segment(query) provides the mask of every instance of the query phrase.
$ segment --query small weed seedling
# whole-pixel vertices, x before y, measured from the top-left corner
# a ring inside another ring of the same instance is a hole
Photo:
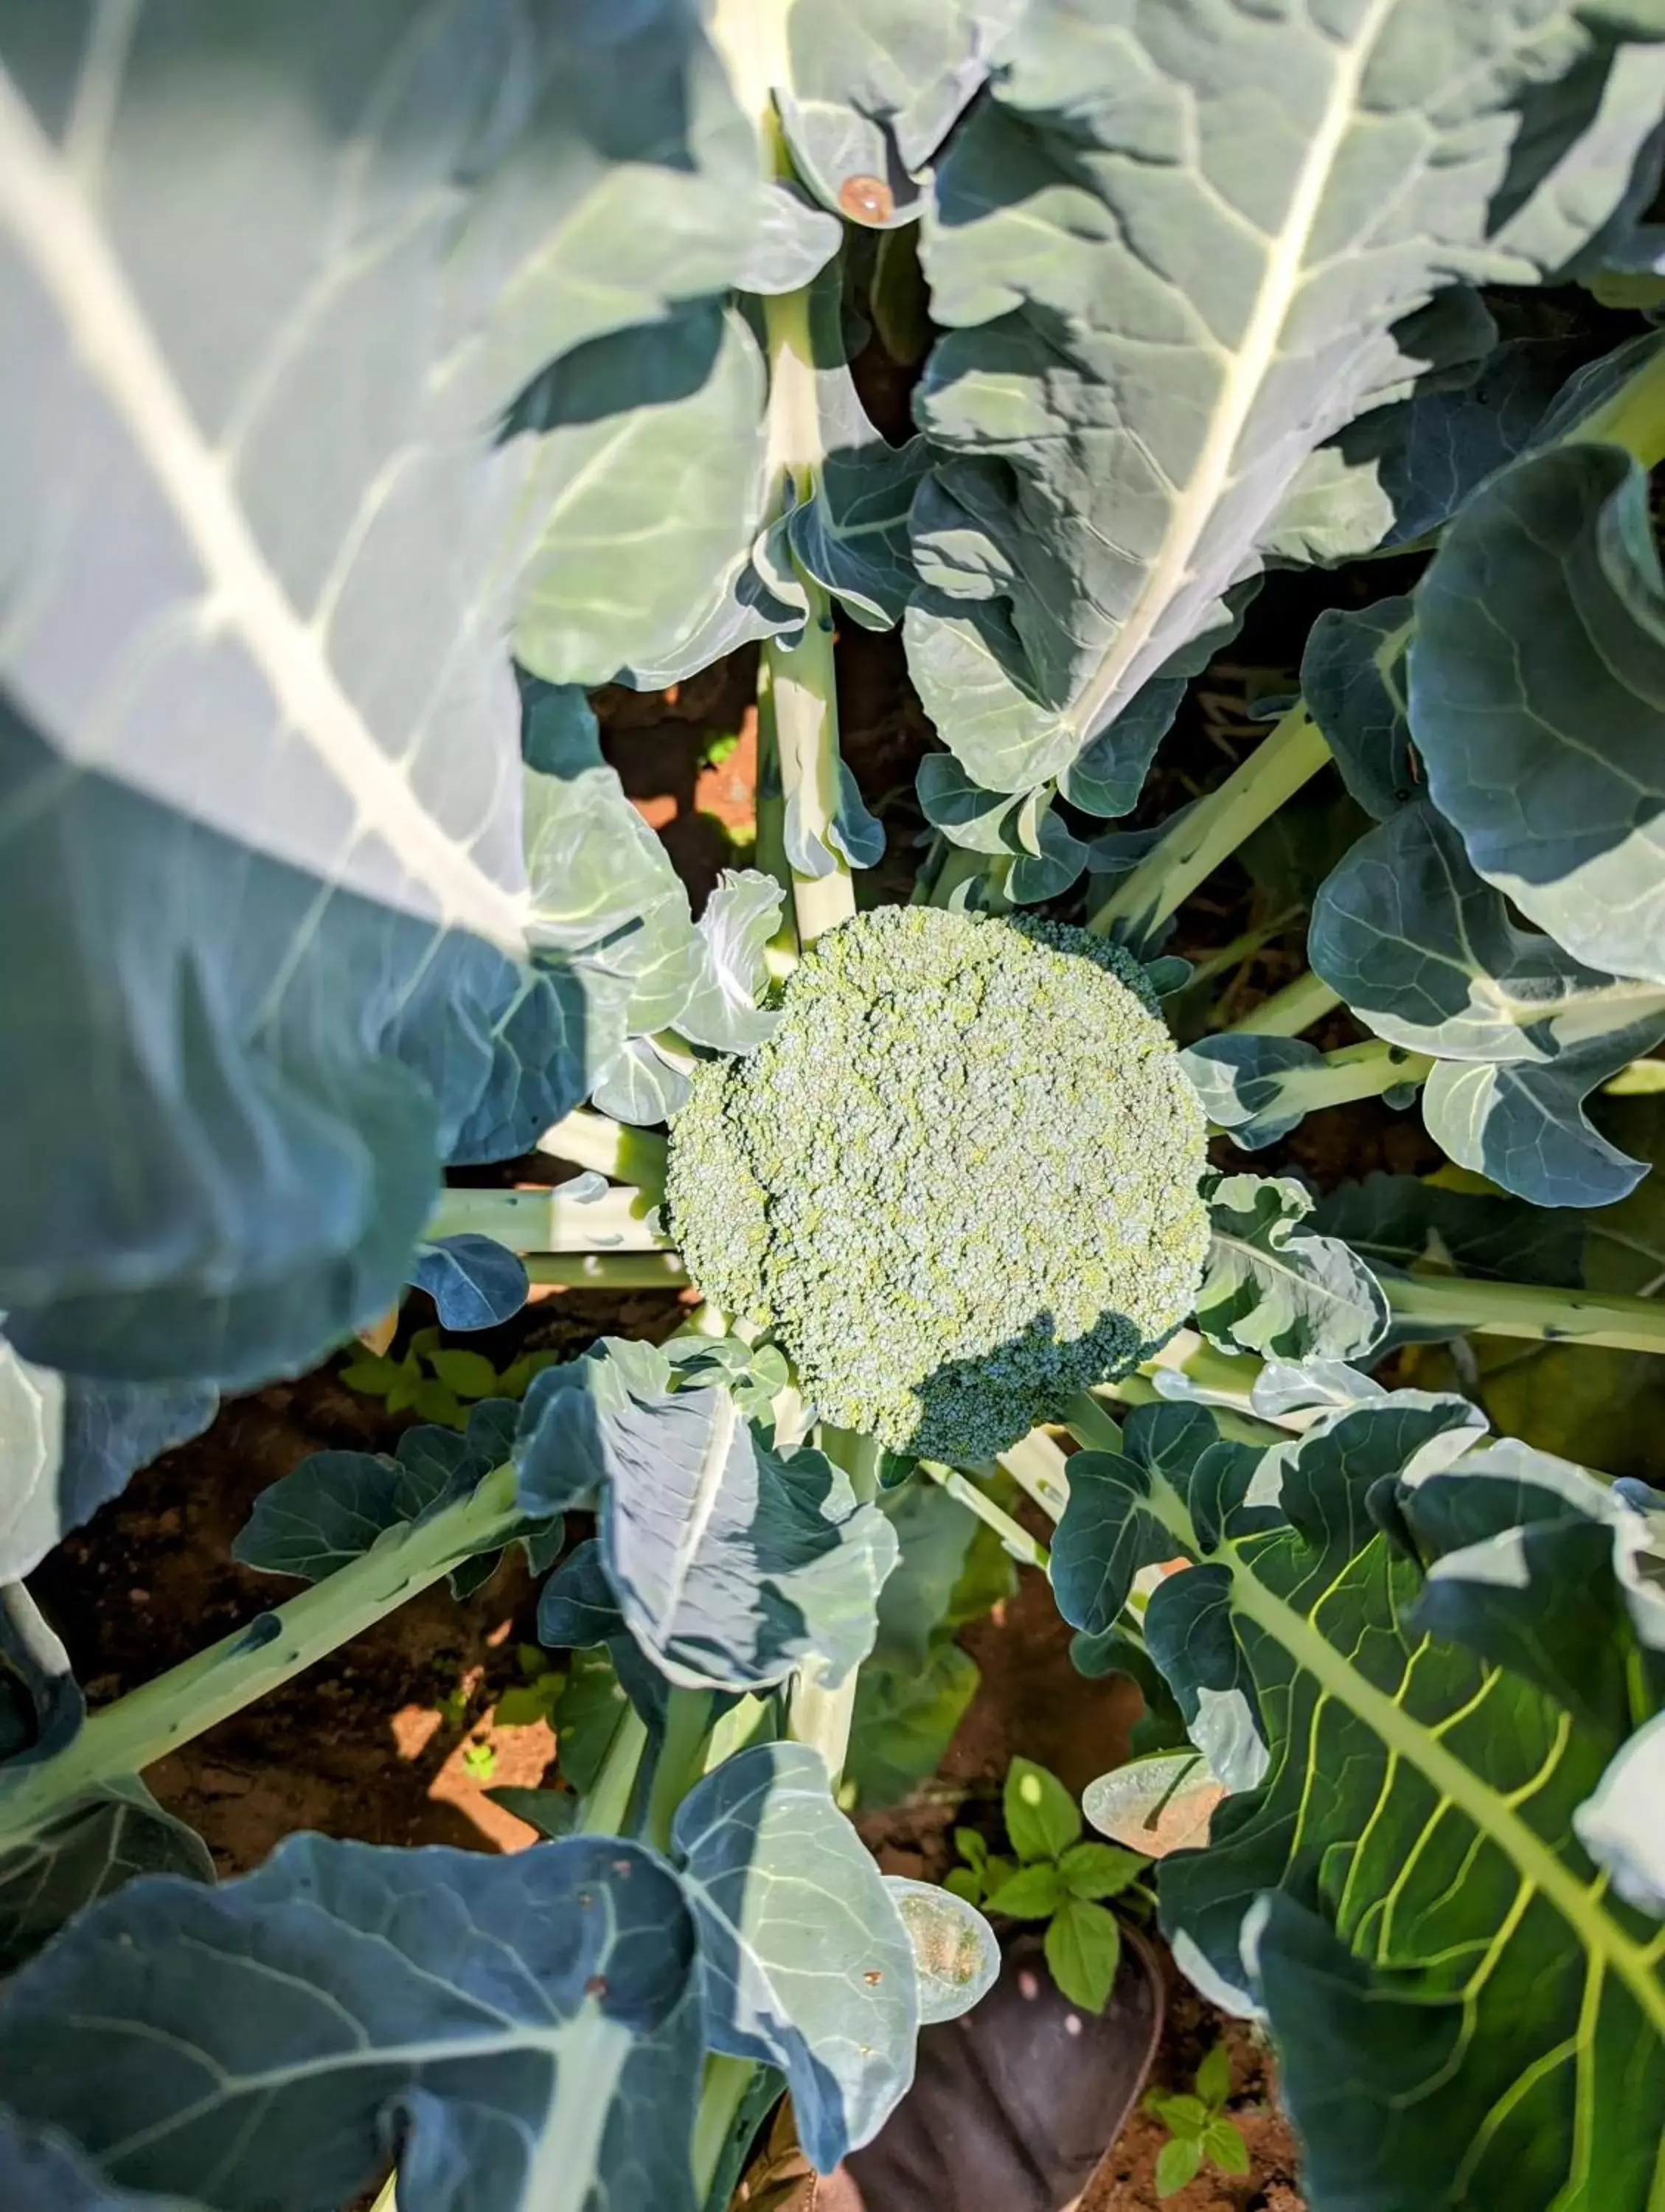
[[[1120,1923],[1102,1901],[1136,1884],[1147,1863],[1133,1852],[1082,1838],[1082,1819],[1073,1798],[1054,1775],[1030,1760],[1013,1759],[1005,1784],[1003,1809],[1012,1856],[990,1853],[981,1835],[965,1827],[955,1831],[955,1844],[965,1863],[951,1872],[945,1886],[967,1901],[1012,1919],[1046,1922],[1044,1942],[1047,1963],[1060,1990],[1073,2002],[1095,2014],[1103,2011],[1114,1985],[1121,1955]]]
[[[1170,2139],[1158,2155],[1155,2175],[1158,2197],[1164,2198],[1176,2194],[1198,2175],[1206,2160],[1226,2176],[1244,2176],[1251,2170],[1248,2149],[1240,2130],[1224,2113],[1231,2087],[1230,2057],[1224,2043],[1211,2050],[1197,2069],[1193,2094],[1170,2095],[1153,2092],[1145,2100],[1146,2108],[1169,2128]]]
[[[466,1428],[470,1404],[490,1398],[521,1400],[534,1376],[547,1367],[560,1364],[562,1355],[552,1350],[524,1353],[501,1370],[480,1351],[444,1345],[441,1328],[430,1327],[416,1331],[401,1358],[359,1351],[338,1370],[340,1380],[359,1393],[384,1399],[388,1412],[412,1411],[425,1421],[461,1431]]]

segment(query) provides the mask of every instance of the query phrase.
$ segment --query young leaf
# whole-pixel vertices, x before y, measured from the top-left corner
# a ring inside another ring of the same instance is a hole
[[[1044,1939],[1045,1956],[1054,1981],[1066,1997],[1091,2013],[1101,2013],[1109,2000],[1121,1959],[1121,1930],[1114,1915],[1101,1905],[1066,1897],[1047,1928]]]
[[[1213,1228],[1196,1310],[1197,1326],[1222,1351],[1253,1351],[1283,1361],[1352,1360],[1369,1352],[1386,1333],[1387,1302],[1370,1271],[1343,1245],[1302,1225],[1314,1202],[1300,1185],[1289,1180],[1236,1176],[1209,1178],[1205,1184]]]
[[[1194,2085],[1197,2096],[1211,2109],[1217,2110],[1224,2104],[1231,2093],[1231,2072],[1230,2052],[1224,2042],[1214,2045],[1198,2067]]]
[[[984,1885],[980,1875],[974,1869],[965,1867],[957,1867],[950,1869],[944,1879],[944,1887],[951,1893],[971,1905],[981,1906],[984,1901]]]
[[[1239,2129],[1230,2121],[1217,2118],[1211,2123],[1203,2134],[1200,2144],[1205,2154],[1223,2173],[1233,2177],[1247,2176],[1252,2169],[1248,2147]]]
[[[1194,2140],[1200,2137],[1208,2123],[1209,2111],[1200,2098],[1194,2094],[1155,2095],[1149,2100],[1150,2107],[1177,2137]]]
[[[1155,2174],[1156,2191],[1160,2199],[1174,2195],[1187,2186],[1200,2170],[1203,2158],[1202,2142],[1195,2136],[1176,2137],[1163,2146],[1156,2163]]]
[[[1002,1791],[1004,1815],[1008,1837],[1020,1860],[1054,1860],[1081,1836],[1081,1815],[1074,1799],[1054,1775],[1035,1763],[1021,1757],[1012,1759]]]
[[[1097,1842],[1087,1841],[1071,1845],[1058,1860],[1059,1872],[1068,1892],[1078,1898],[1095,1900],[1114,1896],[1140,1878],[1149,1863],[1134,1853]]]
[[[512,1316],[526,1304],[529,1285],[524,1261],[489,1237],[469,1233],[447,1237],[420,1247],[410,1280],[434,1298],[442,1327],[455,1331],[485,1328]]]
[[[437,2176],[465,2172],[483,2208],[623,2199],[635,2189],[670,2212],[696,2212],[686,2151],[702,2072],[696,1929],[674,1875],[651,1855],[619,1838],[572,1838],[504,1859],[444,1848],[404,1851],[291,1837],[258,1872],[213,1889],[162,1877],[137,1883],[94,1907],[10,1983],[0,2000],[0,2061],[9,2106],[26,2123],[61,2130],[118,2187],[184,2194],[239,2212],[272,2203],[276,2175],[289,2205],[345,2203],[374,2181],[386,2159],[387,2114],[405,2114],[399,2191],[414,2209],[442,2203]]]
[[[478,1352],[454,1348],[444,1348],[430,1354],[429,1362],[439,1381],[458,1398],[479,1401],[498,1394],[500,1378],[491,1361]]]
[[[804,2148],[823,2172],[876,2134],[910,2081],[919,2008],[912,1944],[884,1879],[849,1822],[833,1803],[822,1755],[809,1746],[775,1741],[740,1752],[702,1780],[678,1809],[672,1833],[686,1893],[699,1929],[706,2038],[720,2051],[780,2066],[787,2076]]]
[[[1068,1893],[1057,1867],[1048,1861],[1038,1861],[1022,1866],[996,1887],[990,1887],[986,1900],[988,1911],[1006,1917],[1020,1919],[1043,1919],[1050,1917],[1066,1902]]]
[[[369,1355],[355,1357],[337,1370],[340,1379],[346,1386],[366,1395],[386,1397],[401,1372],[400,1364],[387,1357]]]
[[[966,1865],[975,1870],[985,1867],[988,1859],[988,1849],[986,1840],[978,1831],[967,1827],[957,1827],[953,1831],[952,1840],[956,1850]]]
[[[1000,1972],[1001,1954],[995,1936],[981,1911],[960,1893],[896,1876],[884,1878],[910,1939],[918,1977],[921,2027],[957,2018],[973,2008],[992,1988]]]

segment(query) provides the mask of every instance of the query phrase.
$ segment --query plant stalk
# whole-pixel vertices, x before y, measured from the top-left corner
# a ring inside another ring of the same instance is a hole
[[[671,1249],[657,1252],[613,1254],[579,1253],[575,1254],[534,1253],[523,1255],[530,1282],[569,1288],[594,1287],[613,1289],[643,1288],[672,1289],[686,1286],[690,1279],[679,1255]]]
[[[94,1713],[61,1753],[36,1765],[14,1764],[0,1778],[0,1838],[29,1832],[55,1810],[103,1783],[137,1773],[297,1675],[472,1556],[502,1545],[523,1523],[513,1466],[507,1463],[487,1476],[471,1495],[422,1522],[389,1530],[362,1557],[155,1680]]]
[[[1054,1523],[1060,1520],[1069,1499],[1066,1455],[1045,1429],[1037,1427],[1005,1452],[997,1455],[997,1462],[1028,1496]]]
[[[1431,1057],[1376,1038],[1325,1054],[1319,1065],[1291,1069],[1279,1079],[1276,1098],[1268,1111],[1295,1115],[1378,1096],[1405,1085],[1420,1085],[1436,1064]],[[1234,1133],[1231,1127],[1211,1125],[1212,1133],[1231,1138]]]
[[[1145,857],[1118,884],[1086,924],[1096,933],[1123,933],[1143,942],[1203,881],[1330,759],[1329,747],[1303,704],[1297,703],[1228,778],[1168,828]]]
[[[807,1660],[793,1677],[788,1699],[787,1731],[793,1740],[813,1746],[821,1752],[828,1768],[831,1786],[836,1795],[848,1750],[860,1668],[851,1667],[840,1682],[829,1681],[823,1663],[817,1657]],[[857,1499],[867,1503],[878,1494],[878,1472],[881,1452],[876,1439],[823,1423],[816,1429],[816,1444],[848,1475]]]
[[[1547,1342],[1573,1342],[1644,1352],[1665,1353],[1665,1302],[1639,1297],[1452,1277],[1382,1275],[1377,1278],[1395,1314],[1404,1320],[1451,1328],[1463,1332]]]
[[[643,1840],[663,1854],[669,1855],[675,1814],[685,1796],[705,1772],[705,1750],[712,1729],[712,1697],[709,1692],[674,1686],[668,1696],[665,1733],[654,1768],[643,1830]]]
[[[659,1222],[657,1200],[641,1189],[615,1186],[590,1201],[574,1200],[556,1189],[452,1189],[443,1194],[425,1232],[430,1241],[465,1233],[483,1235],[518,1253],[632,1251],[663,1251],[671,1243]]]
[[[615,1181],[634,1185],[655,1201],[663,1196],[667,1155],[666,1139],[657,1133],[623,1124],[592,1109],[580,1107],[555,1123],[538,1139],[536,1149],[586,1170],[604,1173]]]
[[[693,2139],[692,2164],[696,2199],[703,2206],[709,2196],[730,2137],[757,2070],[752,2062],[727,2054],[712,2053],[707,2057],[704,2080]]]
[[[997,1534],[1007,1553],[1022,1565],[1034,1566],[1044,1573],[1049,1570],[1049,1551],[989,1498],[975,1481],[959,1471],[927,1460],[919,1462],[920,1470]]]
[[[1297,1036],[1342,1003],[1341,996],[1310,969],[1221,1032],[1227,1035],[1265,1035],[1292,1037]]]
[[[573,1832],[578,1833],[618,1835],[624,1832],[648,1737],[647,1726],[632,1705],[623,1714],[592,1786],[583,1801]]]

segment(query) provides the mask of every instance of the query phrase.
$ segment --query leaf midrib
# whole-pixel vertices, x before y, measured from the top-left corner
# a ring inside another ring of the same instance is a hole
[[[1234,1606],[1263,1629],[1338,1703],[1359,1720],[1504,1853],[1523,1881],[1542,1894],[1575,1932],[1588,1952],[1603,1960],[1626,1986],[1657,2034],[1665,2039],[1665,1986],[1650,1968],[1646,1953],[1601,1911],[1592,1894],[1504,1799],[1392,1698],[1364,1678],[1308,1619],[1271,1591],[1229,1545],[1214,1557],[1232,1572]]]
[[[351,798],[360,823],[372,826],[417,883],[436,896],[444,919],[465,924],[518,958],[525,954],[525,897],[495,881],[423,806],[391,757],[383,751],[329,662],[320,629],[304,621],[284,592],[233,495],[230,471],[204,439],[125,275],[70,173],[9,76],[0,69],[0,220],[62,319],[72,354],[120,423],[203,570],[204,605],[239,636],[278,703],[286,724]]]
[[[1157,629],[1173,597],[1187,578],[1194,556],[1229,480],[1240,442],[1261,390],[1305,272],[1304,252],[1322,209],[1329,177],[1346,143],[1366,67],[1399,0],[1372,0],[1363,21],[1339,59],[1320,124],[1310,143],[1281,228],[1272,241],[1258,293],[1239,347],[1232,355],[1214,416],[1159,555],[1147,573],[1134,607],[1078,697],[1073,718],[1084,740],[1096,731],[1123,679]]]

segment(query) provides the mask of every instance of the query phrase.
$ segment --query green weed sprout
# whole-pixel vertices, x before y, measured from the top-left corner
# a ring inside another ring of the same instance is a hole
[[[1155,2176],[1158,2197],[1166,2198],[1187,2186],[1209,2160],[1224,2175],[1239,2178],[1250,2172],[1250,2159],[1240,2130],[1224,2114],[1231,2091],[1231,2061],[1224,2045],[1217,2045],[1201,2062],[1195,2077],[1194,2094],[1167,2095],[1153,2091],[1145,2100],[1146,2108],[1169,2128],[1170,2138],[1159,2153]]]
[[[979,1462],[1007,1447],[1079,1389],[1127,1373],[1181,1325],[1194,1298],[1206,1247],[1204,1118],[1138,963],[1102,938],[1043,921],[901,907],[854,916],[816,942],[784,985],[779,1026],[750,1056],[703,1064],[672,1130],[666,1196],[671,1226],[694,1281],[727,1312],[775,1330],[822,1418],[920,1456]]]

